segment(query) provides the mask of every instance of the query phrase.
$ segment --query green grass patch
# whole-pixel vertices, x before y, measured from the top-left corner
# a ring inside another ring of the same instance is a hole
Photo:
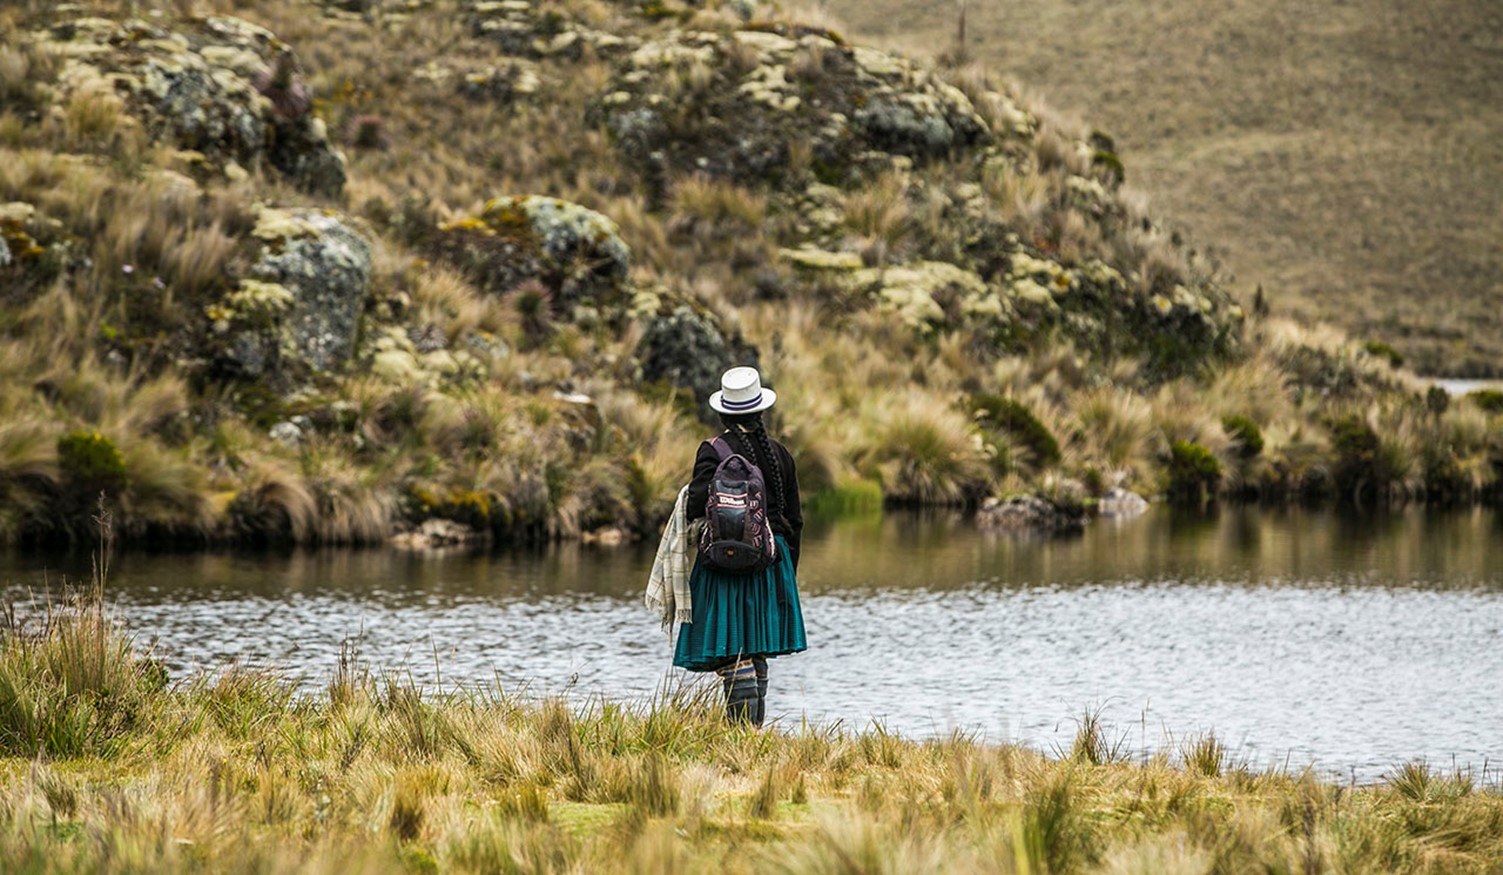
[[[881,484],[868,480],[859,480],[835,485],[803,500],[804,510],[807,515],[829,519],[879,513],[883,507],[883,496]]]

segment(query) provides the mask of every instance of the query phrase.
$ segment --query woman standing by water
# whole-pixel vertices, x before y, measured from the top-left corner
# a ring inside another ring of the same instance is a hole
[[[721,676],[727,698],[727,717],[761,726],[765,718],[769,657],[804,651],[807,645],[796,580],[803,523],[795,463],[788,449],[767,434],[762,414],[776,402],[776,393],[762,387],[757,369],[737,366],[723,374],[720,388],[707,402],[719,415],[725,431],[700,445],[685,499],[685,515],[689,521],[704,518],[712,482],[723,458],[734,452],[756,465],[765,484],[766,509],[775,543],[774,559],[764,570],[734,572],[712,567],[697,555],[689,578],[691,618],[680,627],[673,664],[694,671],[715,671]]]

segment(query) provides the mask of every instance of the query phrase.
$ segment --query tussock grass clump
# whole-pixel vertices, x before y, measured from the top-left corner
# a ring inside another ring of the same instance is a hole
[[[1467,394],[1466,398],[1479,409],[1491,415],[1498,415],[1503,414],[1503,390],[1493,389],[1478,389]]]
[[[114,754],[131,741],[130,732],[142,718],[152,695],[161,691],[165,679],[159,666],[137,653],[130,638],[120,633],[106,614],[99,591],[91,595],[68,595],[64,600],[8,610],[0,634],[0,755],[61,757]]]
[[[1058,440],[1027,406],[1013,398],[983,393],[970,399],[979,423],[986,427],[1004,432],[1014,437],[1024,452],[1017,461],[1035,470],[1051,467],[1059,464],[1062,456]]]
[[[1068,760],[1095,765],[1102,765],[1122,760],[1125,743],[1125,737],[1114,739],[1110,738],[1110,731],[1102,722],[1099,711],[1086,710],[1080,719],[1078,729],[1068,752]]]
[[[1228,755],[1225,745],[1212,734],[1208,733],[1190,739],[1182,745],[1182,755],[1185,768],[1193,773],[1207,777],[1220,777],[1227,765]]]
[[[881,481],[884,495],[890,500],[929,504],[957,504],[975,500],[984,488],[986,481],[985,457],[971,424],[961,412],[953,406],[913,393],[889,407],[875,425],[877,429],[868,453],[867,470]]]

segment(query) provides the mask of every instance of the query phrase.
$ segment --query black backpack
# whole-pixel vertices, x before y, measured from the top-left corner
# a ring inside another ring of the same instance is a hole
[[[717,437],[710,442],[720,460],[710,483],[705,510],[706,523],[699,545],[700,562],[716,570],[734,573],[754,573],[770,567],[776,559],[776,548],[767,507],[767,492],[764,477],[758,466],[746,457],[734,452],[723,437]]]

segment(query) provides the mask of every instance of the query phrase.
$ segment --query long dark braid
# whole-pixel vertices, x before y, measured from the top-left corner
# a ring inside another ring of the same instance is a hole
[[[771,495],[781,513],[786,512],[783,476],[779,456],[775,453],[760,412],[747,414],[723,414],[719,417],[729,433],[734,435],[745,449],[753,450],[752,455],[760,457],[765,476],[770,475],[769,483]],[[748,434],[755,443],[755,450],[747,441]],[[745,428],[744,433],[738,426]]]

